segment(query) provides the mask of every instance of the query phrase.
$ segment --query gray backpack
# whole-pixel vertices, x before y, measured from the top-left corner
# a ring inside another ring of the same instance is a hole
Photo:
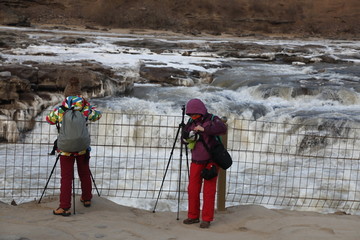
[[[85,116],[79,111],[71,109],[67,109],[63,115],[62,124],[60,128],[57,142],[57,146],[59,150],[66,152],[79,152],[87,149],[90,145],[90,136],[87,128]]]

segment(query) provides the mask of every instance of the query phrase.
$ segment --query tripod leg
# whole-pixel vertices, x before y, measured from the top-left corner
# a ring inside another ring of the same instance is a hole
[[[97,193],[100,198],[100,194],[97,187],[92,173],[90,169],[90,164],[89,166],[89,170],[91,178]],[[88,161],[90,161],[90,153],[88,150],[87,153]]]
[[[169,167],[170,161],[172,157],[173,153],[173,152],[172,150],[166,167],[166,168],[162,181],[161,186],[159,190],[159,191],[155,205],[153,211],[154,214],[155,212],[155,210],[160,196],[164,183],[165,178]]]
[[[183,128],[185,125],[184,121],[185,111],[185,105],[183,105],[182,108],[182,120],[180,124],[179,125],[175,138],[171,152],[167,165],[166,169],[161,185],[157,199],[154,207],[153,211],[154,213],[161,193],[168,168],[173,154],[176,143],[176,141],[178,138],[180,130],[183,130]],[[183,146],[183,145],[182,141],[181,143],[180,152],[180,165],[179,176],[178,195],[178,205],[177,220],[179,220],[179,215],[180,197],[181,178],[182,156]]]
[[[76,214],[75,211],[75,174],[73,171],[74,176],[73,174],[73,214],[75,215]]]
[[[48,179],[43,191],[41,197],[38,202],[39,205],[45,192],[47,188],[49,182],[56,166],[60,156],[60,153],[57,157],[54,165]]]
[[[177,216],[177,220],[179,220],[180,204],[180,194],[181,182],[181,178],[182,172],[181,174],[182,166],[182,155],[183,149],[183,145],[181,142],[180,151],[180,157],[179,168],[179,172],[178,189],[178,201]]]
[[[188,179],[190,177],[189,168],[189,163],[188,159],[189,161],[188,154],[188,148],[186,144],[185,145],[185,149],[186,161],[187,167]]]
[[[164,183],[165,178],[170,164],[171,158],[172,158],[176,143],[176,141],[178,137],[179,133],[181,129],[181,126],[179,125],[174,142],[172,148],[168,162],[166,168],[159,191],[156,202],[154,207],[153,212],[154,213],[160,196]]]
[[[90,171],[90,175],[92,179],[92,181],[96,190],[97,193],[100,198],[100,194],[97,187],[93,176],[91,170]]]

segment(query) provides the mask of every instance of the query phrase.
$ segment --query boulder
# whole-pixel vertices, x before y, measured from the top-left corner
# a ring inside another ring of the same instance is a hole
[[[158,67],[143,65],[140,66],[140,76],[143,82],[156,83],[163,85],[180,86],[192,86],[196,84],[203,83],[211,83],[213,79],[212,74],[207,72],[201,72],[193,70],[182,69],[178,69],[171,67],[162,67],[160,66]]]

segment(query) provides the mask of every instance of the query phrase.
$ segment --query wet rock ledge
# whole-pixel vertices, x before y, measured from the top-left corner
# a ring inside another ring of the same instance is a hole
[[[41,64],[34,62],[25,62],[21,64],[6,64],[0,65],[0,141],[14,142],[18,140],[19,133],[27,131],[32,129],[32,120],[45,109],[58,103],[63,99],[63,92],[68,80],[71,76],[75,76],[79,78],[83,94],[86,98],[93,98],[119,94],[132,90],[134,79],[116,74],[113,70],[95,62],[74,62],[67,64]]]

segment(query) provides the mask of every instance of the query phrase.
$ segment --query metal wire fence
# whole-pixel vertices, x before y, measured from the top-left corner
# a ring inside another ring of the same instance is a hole
[[[229,119],[228,126],[227,147],[234,160],[233,166],[227,171],[226,205],[256,204],[274,208],[300,209],[325,212],[340,211],[359,215],[360,193],[359,173],[360,145],[360,129],[356,123],[342,123],[326,121],[315,126],[285,122],[273,122],[238,119]],[[108,112],[97,122],[89,124],[92,140],[92,145],[90,165],[96,185],[101,195],[117,202],[147,209],[151,209],[156,199],[160,200],[161,209],[174,211],[174,201],[181,199],[181,208],[185,210],[187,200],[188,166],[191,156],[186,150],[181,151],[179,133],[182,116],[130,114]],[[3,141],[0,145],[0,201],[8,203],[12,201],[21,202],[38,199],[45,189],[45,196],[58,195],[60,186],[59,166],[55,166],[56,156],[50,155],[57,132],[55,128],[44,121],[45,115],[41,115],[34,121],[19,121],[0,120],[0,137]],[[80,185],[76,179],[76,192],[80,193]],[[50,185],[44,188],[48,180]],[[54,166],[54,173],[50,174]]]
[[[359,186],[359,174],[360,144],[358,123],[345,123],[341,121],[326,120],[316,125],[311,125],[255,121],[234,120],[231,130],[229,145],[233,155],[237,161],[230,171],[227,201],[234,203],[248,203],[294,209],[303,209],[319,211],[344,211],[350,213],[359,213]]]

